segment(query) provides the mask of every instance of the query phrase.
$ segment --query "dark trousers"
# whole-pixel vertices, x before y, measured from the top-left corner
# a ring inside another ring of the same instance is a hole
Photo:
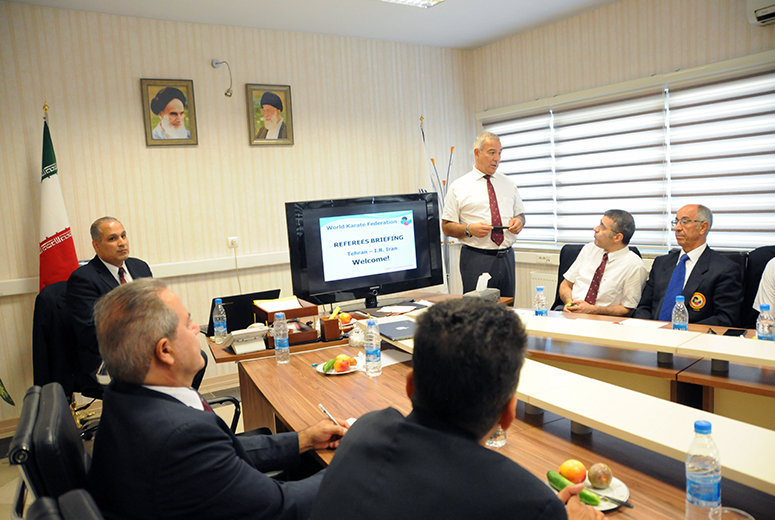
[[[464,293],[475,290],[478,278],[483,273],[489,273],[491,278],[488,282],[488,287],[500,289],[501,297],[515,297],[515,256],[512,248],[500,250],[483,250],[464,245],[461,250],[459,263]]]

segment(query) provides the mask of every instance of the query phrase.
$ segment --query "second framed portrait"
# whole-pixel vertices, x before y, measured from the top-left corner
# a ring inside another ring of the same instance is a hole
[[[144,117],[146,141],[147,146],[194,145],[198,143],[193,85],[193,80],[141,79],[142,108]]]
[[[250,145],[294,145],[293,130],[293,120],[291,104],[291,89],[289,85],[274,85],[246,84],[248,111],[249,137]]]

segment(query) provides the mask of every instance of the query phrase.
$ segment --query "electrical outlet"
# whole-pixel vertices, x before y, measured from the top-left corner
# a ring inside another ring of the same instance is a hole
[[[537,258],[538,262],[541,263],[551,264],[551,260],[548,255],[543,255],[539,254]]]
[[[234,237],[228,237],[227,240],[227,244],[228,248],[238,248],[239,242],[239,240],[237,236],[232,236]]]

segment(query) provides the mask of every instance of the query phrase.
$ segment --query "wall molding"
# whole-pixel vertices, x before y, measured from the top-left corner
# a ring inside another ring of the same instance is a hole
[[[170,278],[234,270],[235,266],[235,257],[218,258],[150,265],[155,278]],[[237,256],[237,266],[242,269],[283,265],[290,262],[288,252],[274,252],[261,254]],[[38,277],[4,280],[0,281],[0,297],[5,297],[39,292],[39,281]]]

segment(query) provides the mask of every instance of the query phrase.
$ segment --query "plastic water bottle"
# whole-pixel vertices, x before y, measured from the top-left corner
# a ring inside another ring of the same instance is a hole
[[[377,322],[374,318],[370,318],[367,323],[367,327],[364,341],[366,360],[366,375],[373,377],[378,376],[382,373],[381,354],[380,348],[381,346],[381,338]]]
[[[227,336],[227,319],[224,307],[223,307],[221,299],[216,299],[212,317],[213,321],[214,335],[215,342],[218,344],[222,344]]]
[[[678,295],[676,298],[676,302],[672,312],[672,326],[673,330],[681,330],[685,331],[688,330],[688,311],[685,305],[685,299],[683,295]]]
[[[547,305],[543,286],[536,287],[536,292],[534,300],[534,308],[536,316],[547,316]]]
[[[773,317],[770,311],[770,304],[762,304],[760,307],[760,313],[757,319],[756,325],[757,335],[758,339],[763,340],[775,341],[775,334]]]
[[[695,430],[695,437],[687,453],[685,466],[686,472],[686,491],[685,520],[707,520],[711,512],[719,508],[721,504],[721,467],[718,449],[711,436],[711,423],[706,421],[696,421],[694,426]]]
[[[273,334],[275,349],[276,364],[286,364],[290,362],[290,355],[288,333],[288,328],[284,312],[278,312],[274,314]]]

